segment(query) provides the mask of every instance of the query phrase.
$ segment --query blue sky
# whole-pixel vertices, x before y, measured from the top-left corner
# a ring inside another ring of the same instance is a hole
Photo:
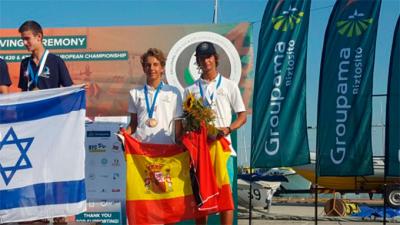
[[[43,27],[71,27],[106,26],[153,25],[184,24],[206,24],[212,22],[214,0],[91,0],[0,0],[0,28],[18,28],[23,21],[30,19],[36,20],[41,23]],[[312,0],[310,22],[308,50],[307,83],[308,120],[311,127],[316,125],[316,108],[320,60],[324,33],[329,15],[334,4],[334,0]],[[395,23],[400,11],[400,0],[383,0],[378,30],[374,83],[374,94],[385,94],[390,50]],[[218,23],[240,22],[245,21],[254,23],[254,40],[256,44],[263,13],[267,0],[218,0]]]
[[[29,19],[37,20],[44,27],[71,27],[104,26],[156,25],[185,24],[212,24],[214,0],[92,0],[33,0],[29,1],[21,0],[0,0],[0,28],[18,28],[21,23]],[[307,118],[309,126],[316,127],[316,114],[319,73],[319,69],[324,33],[329,15],[334,4],[335,0],[312,0],[311,7],[308,49],[307,82]],[[400,13],[400,0],[383,0],[379,22],[378,31],[374,77],[374,94],[386,94],[387,79],[390,53],[395,23]],[[263,0],[218,0],[218,23],[249,22],[254,23],[254,40],[256,44],[263,14],[267,1]],[[374,99],[374,123],[381,123],[384,119],[385,101],[383,97]],[[250,138],[239,143],[243,147],[249,148]],[[310,137],[310,148],[314,148],[314,135],[311,130]],[[251,126],[250,121],[242,131],[248,135]],[[379,139],[374,145],[374,149],[378,149],[381,144]]]

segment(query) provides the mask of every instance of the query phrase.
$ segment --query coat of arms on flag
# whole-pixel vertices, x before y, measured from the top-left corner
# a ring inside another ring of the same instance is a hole
[[[127,180],[126,205],[129,224],[156,224],[173,223],[184,220],[195,218],[197,210],[190,183],[190,178],[189,167],[190,163],[189,155],[180,145],[153,144],[141,143],[126,133],[124,133],[126,160]]]
[[[39,91],[18,93],[0,96],[0,213],[0,223],[14,222],[78,214],[86,210],[85,176],[84,172],[85,150],[84,142],[85,104],[85,91],[80,87],[71,87],[43,90]]]

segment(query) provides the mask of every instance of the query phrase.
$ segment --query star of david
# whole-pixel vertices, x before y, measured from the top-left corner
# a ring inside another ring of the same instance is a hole
[[[20,152],[20,155],[18,159],[15,164],[16,165],[10,166],[3,166],[0,160],[0,173],[3,179],[7,186],[9,184],[12,178],[17,171],[17,170],[26,169],[32,168],[32,165],[27,155],[27,151],[28,151],[34,139],[33,137],[27,138],[18,138],[13,128],[11,126],[10,128],[7,132],[4,137],[0,142],[0,155],[1,157],[3,147],[7,145],[13,145],[17,148],[12,148]]]

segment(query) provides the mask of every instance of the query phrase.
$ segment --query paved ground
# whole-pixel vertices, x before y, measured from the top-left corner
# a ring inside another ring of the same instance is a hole
[[[315,225],[314,221],[297,221],[277,220],[253,220],[251,225],[293,225],[291,224],[300,225]],[[359,225],[380,224],[384,224],[381,222],[352,222],[332,221],[320,221],[319,220],[318,225]],[[249,222],[246,220],[239,220],[239,221],[238,225],[249,225]],[[398,225],[400,223],[385,223],[388,225],[392,225],[396,224]]]
[[[309,204],[281,204],[279,205],[272,205],[269,213],[262,209],[255,209],[253,212],[253,218],[251,225],[288,225],[295,224],[308,225],[315,224],[314,219],[314,206]],[[322,206],[318,206],[318,224],[325,225],[331,225],[338,224],[342,225],[371,224],[383,224],[382,218],[370,219],[362,220],[361,218],[351,217],[326,217]],[[245,209],[239,209],[239,225],[249,225],[248,213]],[[392,219],[385,224],[400,224],[400,217],[398,217],[394,220]],[[336,220],[338,221],[331,221]]]
[[[252,221],[251,225],[290,225],[294,224],[299,225],[311,225],[315,224],[314,219],[314,206],[309,202],[301,201],[303,202],[291,201],[285,201],[287,200],[276,203],[273,204],[269,212],[261,208],[254,209],[252,215]],[[384,224],[381,218],[372,219],[370,218],[363,220],[361,218],[351,217],[326,217],[322,206],[318,206],[318,224],[323,225],[357,225],[380,224]],[[238,211],[239,215],[238,225],[249,225],[249,215],[247,209],[240,207]],[[400,225],[400,216],[395,219],[390,219],[386,224],[391,225],[395,224]],[[87,225],[90,223],[71,223],[70,221],[69,225]],[[11,225],[17,224],[16,222]],[[94,223],[90,224],[94,225]]]
[[[70,225],[100,225],[100,223],[91,223],[75,222],[68,222],[67,224]],[[42,223],[36,222],[34,223],[24,223],[24,225],[31,225],[29,224],[34,225],[51,225],[55,224],[51,222],[49,223]],[[7,223],[5,224],[0,224],[3,225],[19,225],[19,223]],[[65,225],[66,225],[66,224],[62,224]]]

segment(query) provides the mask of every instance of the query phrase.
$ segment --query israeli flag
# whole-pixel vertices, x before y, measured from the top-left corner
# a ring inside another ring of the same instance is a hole
[[[25,221],[78,214],[86,210],[85,172],[84,174],[85,150],[84,140],[85,136],[85,92],[82,86],[51,89],[5,95],[0,95],[0,223]]]

